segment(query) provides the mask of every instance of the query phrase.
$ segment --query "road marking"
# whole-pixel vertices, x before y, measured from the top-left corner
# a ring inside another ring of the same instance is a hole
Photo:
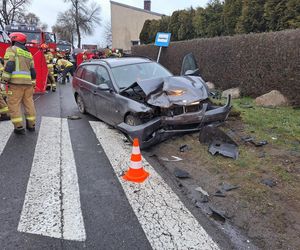
[[[42,117],[40,129],[31,171],[22,212],[17,231],[70,240],[85,241],[86,236],[81,209],[77,172],[70,137],[67,119]]]
[[[10,137],[13,130],[13,126],[11,122],[9,121],[3,121],[1,122],[0,123],[0,155],[1,155]]]
[[[216,244],[186,207],[184,205],[179,198],[165,182],[162,178],[147,161],[143,158],[143,165],[150,174],[150,176],[143,184],[136,184],[125,181],[118,175],[129,167],[130,161],[131,146],[125,144],[123,140],[123,136],[115,130],[109,129],[103,122],[90,122],[90,123],[109,160],[115,172],[136,215],[153,249],[219,249],[218,245]]]

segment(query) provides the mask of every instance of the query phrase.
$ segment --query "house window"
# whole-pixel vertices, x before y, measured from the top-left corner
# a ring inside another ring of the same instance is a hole
[[[131,41],[132,45],[132,46],[139,45],[140,45],[140,41],[138,40],[133,40]]]

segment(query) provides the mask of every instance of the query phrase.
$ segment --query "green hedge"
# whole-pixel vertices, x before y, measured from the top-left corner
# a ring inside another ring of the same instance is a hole
[[[180,74],[182,60],[185,54],[192,52],[196,57],[202,77],[207,81],[211,81],[219,88],[223,90],[233,87],[239,86],[243,95],[255,97],[266,93],[274,89],[281,91],[290,101],[292,105],[300,105],[300,29],[277,32],[220,37],[205,39],[197,39],[171,43],[170,47],[163,49],[160,62],[174,74]],[[135,55],[141,55],[150,57],[156,59],[158,52],[158,48],[152,45],[144,45],[140,46],[132,46],[132,53]]]

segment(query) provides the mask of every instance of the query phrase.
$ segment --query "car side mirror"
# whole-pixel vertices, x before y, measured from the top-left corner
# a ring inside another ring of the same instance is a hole
[[[109,84],[104,83],[102,84],[101,84],[98,86],[99,90],[103,91],[107,91],[112,89],[107,85]]]

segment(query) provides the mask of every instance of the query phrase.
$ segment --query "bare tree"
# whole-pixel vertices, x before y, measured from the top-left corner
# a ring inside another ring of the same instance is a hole
[[[43,31],[47,30],[48,26],[46,23],[42,23],[40,19],[36,14],[30,12],[26,14],[23,14],[23,19],[22,23],[29,25],[36,26],[40,27]]]
[[[100,24],[101,22],[100,14],[101,10],[100,6],[96,3],[92,2],[92,3],[88,5],[89,1],[90,0],[63,0],[66,2],[70,2],[72,6],[70,10],[72,13],[73,23],[74,21],[77,36],[78,48],[82,47],[81,46],[81,40],[82,34],[86,34],[89,35],[93,33],[95,23],[96,24]]]
[[[28,5],[29,3],[30,5],[31,0],[2,0],[2,2],[0,2],[0,25],[3,30],[7,24],[8,25],[12,23],[20,18],[22,18],[24,11]]]
[[[74,46],[74,33],[76,33],[76,29],[74,21],[73,13],[71,10],[67,10],[67,11],[58,13],[58,17],[56,23],[52,28],[52,31],[57,34],[58,38],[62,40],[67,41],[73,44]]]
[[[112,33],[111,24],[110,22],[106,22],[105,26],[104,27],[104,35],[106,46],[111,47],[112,45]]]

